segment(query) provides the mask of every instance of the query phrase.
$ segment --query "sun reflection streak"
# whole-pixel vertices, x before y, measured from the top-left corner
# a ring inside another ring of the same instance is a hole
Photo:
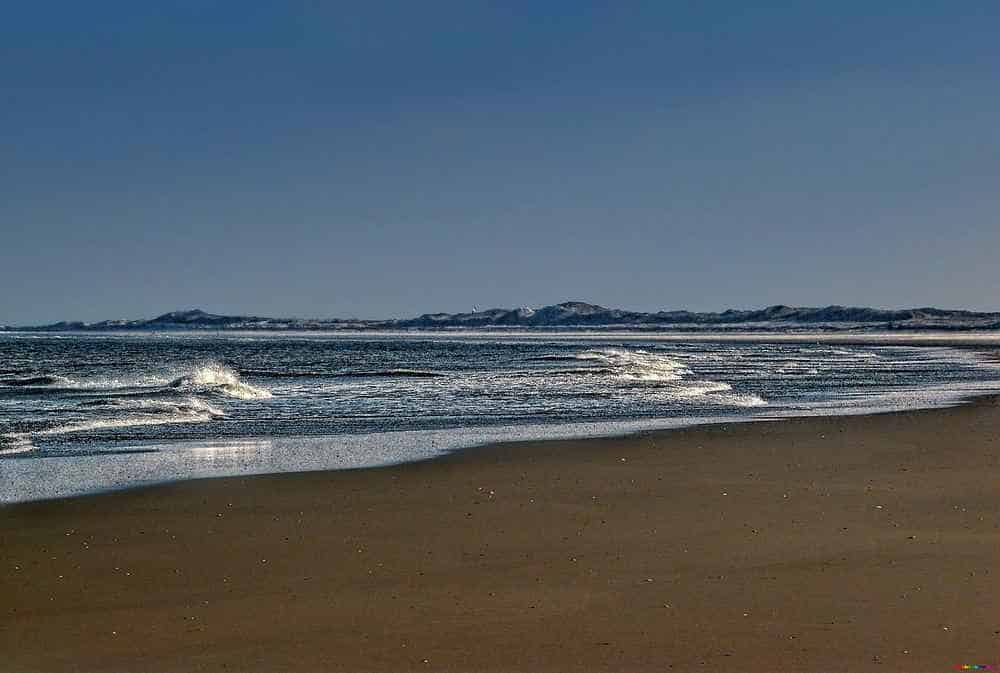
[[[229,441],[210,441],[179,449],[184,453],[184,457],[191,460],[216,466],[237,464],[244,466],[265,462],[269,459],[273,448],[273,442],[269,439],[236,439]]]

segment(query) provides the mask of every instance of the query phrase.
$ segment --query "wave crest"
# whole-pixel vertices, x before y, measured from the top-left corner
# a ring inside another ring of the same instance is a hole
[[[574,359],[598,361],[611,370],[616,378],[626,381],[663,382],[675,382],[692,372],[678,361],[663,355],[641,350],[632,351],[612,348],[583,351],[576,355]]]
[[[197,368],[189,374],[177,378],[170,382],[171,387],[183,389],[191,388],[215,392],[230,397],[247,400],[252,399],[267,399],[273,396],[271,392],[265,389],[243,382],[235,370],[219,363],[208,363]]]
[[[726,406],[749,407],[767,406],[768,402],[761,397],[750,393],[735,392],[730,384],[723,382],[690,378],[693,372],[679,360],[660,353],[641,350],[628,350],[616,348],[585,350],[574,355],[572,359],[597,362],[599,366],[581,370],[561,370],[555,373],[586,373],[606,375],[625,385],[649,385],[655,388],[658,394],[668,399],[681,402],[694,402],[698,400],[706,400]]]

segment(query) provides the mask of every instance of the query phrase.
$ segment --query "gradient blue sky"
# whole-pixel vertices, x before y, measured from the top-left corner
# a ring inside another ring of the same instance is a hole
[[[548,2],[56,2],[8,3],[0,23],[0,324],[145,316],[177,308],[276,315],[385,317],[480,306],[540,305],[573,298],[634,309],[754,307],[777,303],[1000,308],[1000,3],[994,2]]]

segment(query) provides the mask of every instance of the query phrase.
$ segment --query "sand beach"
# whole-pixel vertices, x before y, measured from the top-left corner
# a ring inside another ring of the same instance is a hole
[[[500,445],[464,451],[440,460],[376,469],[192,481],[89,497],[6,506],[0,510],[0,650],[9,673],[89,671],[483,671],[945,671],[963,663],[996,663],[1000,633],[995,563],[1000,547],[999,491],[1000,407],[992,397],[959,408],[852,417],[810,418],[683,429],[619,438]]]

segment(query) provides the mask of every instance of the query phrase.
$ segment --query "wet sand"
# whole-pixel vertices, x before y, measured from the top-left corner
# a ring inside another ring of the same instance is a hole
[[[818,418],[676,430],[619,438],[512,444],[469,450],[436,461],[380,469],[193,481],[112,494],[0,508],[0,670],[7,672],[396,671],[512,672],[583,671],[947,671],[962,663],[1000,663],[1000,405],[993,397],[960,408],[862,417]]]

